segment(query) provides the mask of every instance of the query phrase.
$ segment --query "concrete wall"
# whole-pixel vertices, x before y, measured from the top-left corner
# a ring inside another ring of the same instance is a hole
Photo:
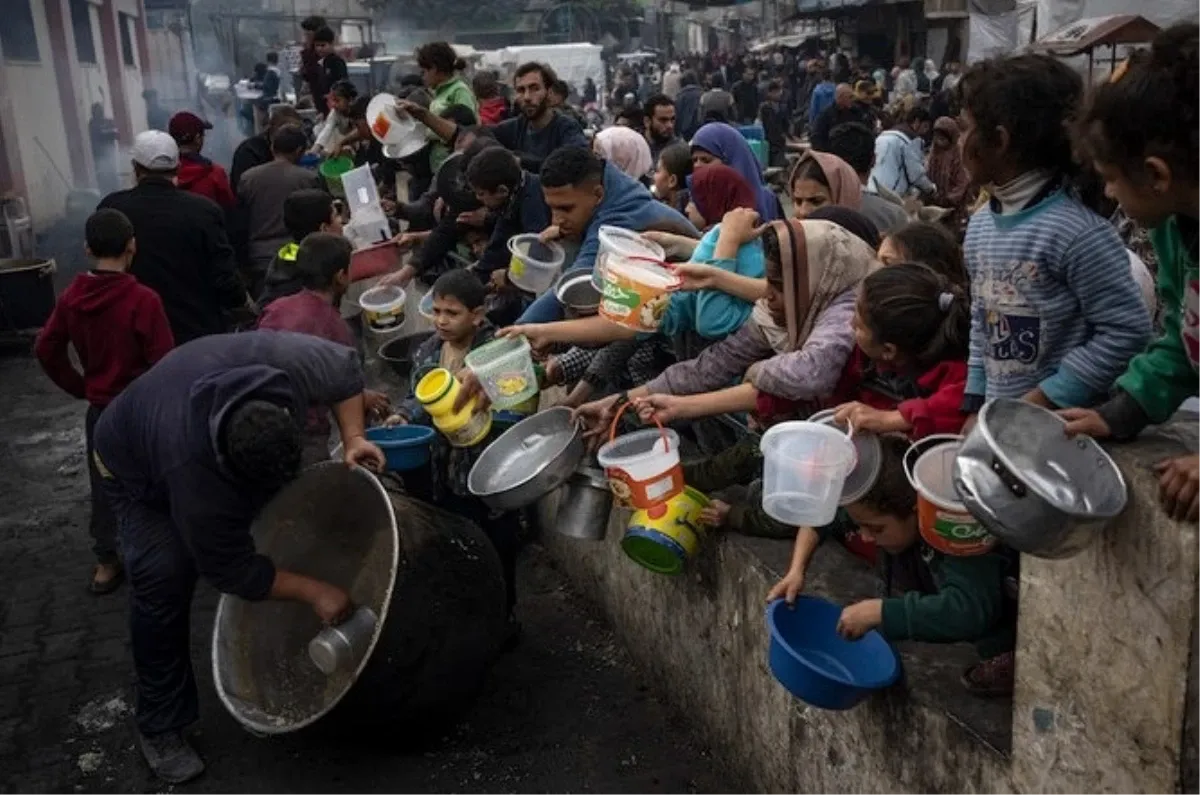
[[[124,23],[128,28],[133,51],[133,64],[129,65],[122,60],[122,78],[125,90],[126,108],[129,117],[131,129],[134,134],[147,129],[146,105],[142,95],[144,89],[142,60],[144,56],[139,47],[137,24],[141,15],[140,2],[136,0],[118,0],[115,4],[119,12],[125,16],[119,16],[118,21]]]
[[[103,103],[105,112],[110,118],[113,111],[112,101],[108,87],[108,79],[103,57],[103,44],[98,5],[90,4],[89,13],[96,56],[96,62],[81,62],[73,77],[77,103],[79,107],[80,118],[84,120],[85,126],[91,115],[91,105],[95,102]]]
[[[787,566],[790,543],[724,535],[711,538],[685,575],[673,578],[651,574],[626,559],[618,546],[627,516],[614,511],[605,542],[578,542],[543,530],[544,543],[580,588],[602,605],[641,664],[656,676],[657,684],[759,790],[773,792],[883,791],[958,792],[997,791],[1051,792],[1172,791],[1195,778],[1195,754],[1185,753],[1185,731],[1194,739],[1195,711],[1184,721],[1189,682],[1195,679],[1194,629],[1197,621],[1197,527],[1167,520],[1158,505],[1152,463],[1196,444],[1196,418],[1112,451],[1130,485],[1130,506],[1088,549],[1066,561],[1022,560],[1016,691],[1012,702],[976,700],[963,692],[957,677],[972,655],[970,647],[898,643],[905,667],[903,683],[845,713],[816,710],[792,698],[769,674],[763,613],[765,592]],[[872,595],[871,574],[838,547],[817,552],[806,590],[843,603]],[[556,495],[541,505],[543,527],[552,526]]]

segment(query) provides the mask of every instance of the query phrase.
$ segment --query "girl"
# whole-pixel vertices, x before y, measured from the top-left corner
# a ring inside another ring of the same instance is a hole
[[[471,88],[459,73],[467,68],[465,61],[458,57],[451,45],[445,42],[429,42],[416,49],[416,58],[423,84],[434,94],[428,109],[432,116],[441,116],[446,109],[454,105],[462,105],[469,109],[473,117],[478,117],[478,102]],[[434,134],[433,143],[429,156],[430,166],[435,174],[451,152],[449,146]]]
[[[912,222],[901,227],[886,236],[878,248],[878,259],[886,266],[904,262],[916,262],[924,264],[956,284],[966,286],[967,278],[961,246],[944,226],[927,222]]]
[[[915,440],[936,433],[959,433],[965,418],[960,409],[966,380],[966,349],[969,330],[969,305],[960,287],[922,264],[903,263],[875,271],[864,280],[857,296],[853,325],[856,346],[831,396],[822,396],[821,406],[835,406],[837,421],[850,424],[857,432],[902,433]],[[748,482],[751,488],[739,513],[733,515],[727,502],[714,499],[705,518],[717,526],[728,520],[731,528],[750,535],[777,535],[780,527],[761,510],[757,484],[750,481],[761,476],[761,460],[756,451],[737,447],[695,466],[684,467],[687,484],[706,492]],[[755,410],[759,421],[767,425],[806,414],[812,406],[759,391]]]
[[[1158,286],[1164,312],[1162,337],[1134,359],[1118,381],[1115,396],[1095,411],[1077,409],[1066,411],[1068,434],[1084,433],[1097,437],[1133,438],[1148,424],[1165,422],[1186,398],[1197,394],[1197,365],[1200,360],[1200,275],[1197,270],[1198,228],[1198,141],[1198,27],[1195,23],[1177,25],[1159,34],[1150,51],[1137,53],[1091,94],[1076,125],[1076,140],[1106,183],[1106,193],[1117,200],[1128,217],[1151,229],[1151,240],[1158,259]],[[1200,517],[1200,458],[1195,454],[1164,460],[1157,465],[1164,508],[1175,518],[1193,523]]]
[[[1067,187],[1074,172],[1071,143],[1064,125],[1082,95],[1081,77],[1057,58],[1041,55],[1021,55],[974,64],[957,86],[962,106],[964,164],[976,183],[990,186],[990,202],[970,218],[964,248],[973,306],[969,377],[964,410],[974,414],[986,399],[998,397],[1021,398],[1049,408],[1087,406],[1099,399],[1151,336],[1150,320],[1133,279],[1123,245],[1110,225],[1080,204]]]
[[[644,136],[626,127],[614,126],[606,129],[597,134],[593,143],[594,149],[598,155],[612,163],[628,176],[647,184],[647,176],[654,164],[649,145]]]
[[[862,204],[862,192],[860,180],[850,165],[835,155],[810,150],[801,157],[792,172],[789,183],[793,204],[794,217],[802,220],[818,209],[828,206],[840,206],[859,211]]]
[[[756,197],[755,207],[763,221],[773,221],[784,217],[783,207],[779,199],[764,182],[762,176],[762,167],[742,135],[728,124],[714,122],[702,126],[691,141],[691,148],[694,168],[698,170],[707,165],[722,163],[736,170],[751,187]]]
[[[879,476],[868,494],[845,509],[859,532],[871,539],[883,553],[877,557],[880,597],[845,606],[836,628],[840,635],[855,640],[876,627],[889,641],[912,640],[935,643],[973,642],[982,661],[967,669],[961,681],[976,696],[997,696],[1011,693],[1014,673],[1012,649],[1015,642],[1015,602],[1005,597],[1005,577],[1013,566],[1011,555],[1002,548],[977,556],[947,556],[928,547],[919,536],[915,494],[903,470],[903,456],[908,447],[908,440],[884,435],[881,440],[882,462]],[[791,605],[804,587],[813,554],[824,539],[840,533],[842,527],[835,525],[817,529],[802,526],[796,535],[792,561],[787,574],[767,593],[767,601],[783,598]]]
[[[686,144],[678,143],[666,147],[660,155],[653,179],[654,194],[657,198],[682,214],[690,200],[690,195],[687,185],[692,173],[691,151]]]
[[[954,211],[944,222],[957,230],[965,220],[965,209],[972,197],[968,195],[970,184],[970,177],[963,165],[959,139],[960,131],[957,121],[948,117],[941,117],[934,122],[931,150],[927,160],[926,170],[929,177],[937,187],[931,203]]]

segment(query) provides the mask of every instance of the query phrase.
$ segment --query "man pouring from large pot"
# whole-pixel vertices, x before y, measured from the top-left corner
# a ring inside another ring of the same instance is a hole
[[[105,480],[105,493],[118,520],[118,544],[131,585],[131,640],[137,679],[136,719],[141,750],[154,773],[169,783],[181,783],[202,774],[205,763],[184,738],[182,730],[198,718],[198,695],[189,651],[191,602],[198,576],[203,576],[219,590],[248,600],[279,599],[306,602],[326,624],[337,624],[352,610],[348,593],[335,585],[275,567],[270,559],[256,552],[249,526],[265,503],[300,472],[303,428],[309,406],[331,406],[340,431],[346,464],[382,468],[383,453],[364,438],[363,370],[356,351],[312,336],[284,332],[258,331],[205,337],[179,347],[128,387],[102,414],[95,431],[96,466]]]

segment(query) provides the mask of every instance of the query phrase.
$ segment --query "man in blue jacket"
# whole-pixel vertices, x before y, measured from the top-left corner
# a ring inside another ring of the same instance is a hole
[[[249,600],[280,599],[307,602],[324,623],[335,624],[352,608],[347,593],[335,585],[281,569],[256,551],[249,527],[261,507],[300,471],[303,427],[309,406],[331,406],[341,431],[346,462],[382,467],[383,454],[364,438],[363,372],[356,351],[316,337],[285,332],[260,331],[204,337],[175,349],[107,406],[95,429],[95,458],[119,527],[119,545],[131,586],[131,641],[137,680],[136,720],[142,752],[156,775],[174,785],[201,775],[205,763],[183,737],[182,730],[198,718],[198,697],[189,651],[191,602],[198,575],[221,591]]]
[[[663,231],[699,239],[699,233],[691,223],[675,210],[656,200],[642,184],[587,149],[565,147],[552,153],[543,164],[540,177],[544,199],[551,213],[551,225],[542,234],[543,240],[580,241],[579,251],[570,267],[592,269],[598,252],[600,226],[610,225],[638,232]],[[563,319],[563,309],[553,292],[547,292],[532,303],[517,323],[545,323]]]

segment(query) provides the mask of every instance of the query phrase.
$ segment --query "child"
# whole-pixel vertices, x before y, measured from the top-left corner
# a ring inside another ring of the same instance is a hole
[[[75,277],[59,299],[47,323],[38,336],[34,350],[45,372],[58,386],[71,395],[89,401],[85,422],[86,451],[91,489],[91,531],[97,563],[90,586],[92,594],[108,594],[118,587],[124,574],[116,550],[116,520],[104,498],[93,454],[93,431],[102,411],[125,387],[169,352],[175,343],[160,297],[127,272],[136,250],[133,225],[122,212],[103,208],[88,218],[85,225],[86,253],[95,260],[93,269]],[[82,374],[72,365],[67,345],[74,347],[82,368]]]
[[[1018,398],[1049,408],[1087,406],[1099,400],[1151,336],[1150,319],[1131,274],[1124,247],[1112,227],[1081,204],[1067,189],[1074,170],[1071,144],[1064,123],[1073,112],[1083,90],[1079,75],[1055,57],[1039,55],[1019,55],[975,64],[957,85],[962,107],[964,164],[977,184],[990,185],[990,201],[970,218],[964,248],[973,304],[968,381],[963,411],[974,415],[986,400],[997,397]]]
[[[926,545],[919,535],[915,495],[901,464],[909,442],[901,437],[885,436],[880,438],[883,456],[880,474],[870,492],[846,509],[857,528],[883,551],[877,562],[881,578],[881,598],[867,599],[844,608],[837,626],[838,634],[855,640],[876,627],[889,641],[912,640],[936,643],[973,642],[982,661],[964,672],[963,683],[971,693],[983,696],[1011,694],[1013,679],[1012,649],[1015,642],[1015,602],[1006,598],[1005,578],[1014,563],[1004,547],[976,556],[947,556]],[[825,538],[838,532],[835,525],[820,529],[801,527],[797,533],[791,565],[786,575],[767,593],[768,601],[784,597],[790,605],[803,589],[812,554]]]
[[[966,342],[969,331],[969,307],[961,288],[923,264],[905,263],[877,270],[864,280],[857,299],[853,324],[856,345],[831,396],[822,401],[823,406],[836,406],[836,419],[853,427],[855,432],[902,433],[915,440],[932,434],[960,432],[965,418],[960,409],[966,378]],[[740,445],[701,464],[685,467],[685,482],[704,491],[761,476],[761,457],[755,446]],[[778,537],[781,527],[761,510],[757,481],[751,485],[746,502],[735,509],[723,500],[712,501],[705,516],[718,525],[728,519],[732,528],[748,534]],[[759,419],[769,424],[805,414],[800,404],[760,392],[756,403]]]
[[[878,256],[881,263],[886,266],[904,262],[917,262],[926,265],[955,283],[966,287],[968,280],[964,263],[962,247],[952,234],[941,224],[918,221],[905,224],[886,235],[878,248]]]
[[[498,553],[504,570],[507,603],[510,614],[510,643],[515,641],[520,629],[512,613],[516,601],[515,582],[515,565],[519,542],[517,534],[519,518],[513,511],[493,517],[487,506],[469,492],[467,485],[469,472],[481,453],[501,432],[494,424],[493,429],[479,444],[469,448],[452,447],[441,434],[436,435],[429,473],[429,484],[414,484],[418,493],[444,508],[474,521],[488,536]],[[448,271],[437,279],[432,288],[435,333],[419,347],[413,358],[413,385],[432,369],[442,368],[456,374],[464,367],[465,357],[470,351],[491,341],[495,330],[485,317],[486,288],[472,272],[464,269]],[[432,424],[431,419],[414,395],[403,402],[390,422]]]
[[[281,248],[268,269],[262,294],[259,298],[259,306],[265,309],[276,299],[299,292],[303,287],[295,264],[300,242],[314,232],[342,235],[341,219],[336,210],[333,197],[323,190],[305,189],[291,192],[283,202],[284,224],[292,240]]]
[[[316,232],[306,236],[298,248],[294,262],[294,269],[301,287],[300,291],[274,300],[263,312],[258,323],[258,329],[296,332],[319,337],[352,348],[356,347],[354,336],[338,308],[350,282],[349,271],[352,248],[349,240],[337,234]],[[315,463],[328,457],[328,442],[331,426],[327,409],[312,408],[306,426],[305,465]],[[386,417],[388,407],[386,395],[373,390],[364,390],[366,412]]]
[[[1069,434],[1086,433],[1095,437],[1133,438],[1148,424],[1165,422],[1186,398],[1197,394],[1197,364],[1200,359],[1200,276],[1197,269],[1197,119],[1198,27],[1193,23],[1177,25],[1159,34],[1150,52],[1138,52],[1103,85],[1094,90],[1075,129],[1080,145],[1106,183],[1106,190],[1132,219],[1152,229],[1151,238],[1158,261],[1158,285],[1164,312],[1164,335],[1133,360],[1116,383],[1116,394],[1096,411],[1075,409],[1066,412]],[[1176,519],[1197,522],[1200,460],[1195,453],[1159,462],[1160,490],[1166,510]]]
[[[678,143],[666,147],[660,154],[653,177],[654,193],[657,199],[683,214],[690,200],[688,181],[692,173],[691,151],[686,144]]]

